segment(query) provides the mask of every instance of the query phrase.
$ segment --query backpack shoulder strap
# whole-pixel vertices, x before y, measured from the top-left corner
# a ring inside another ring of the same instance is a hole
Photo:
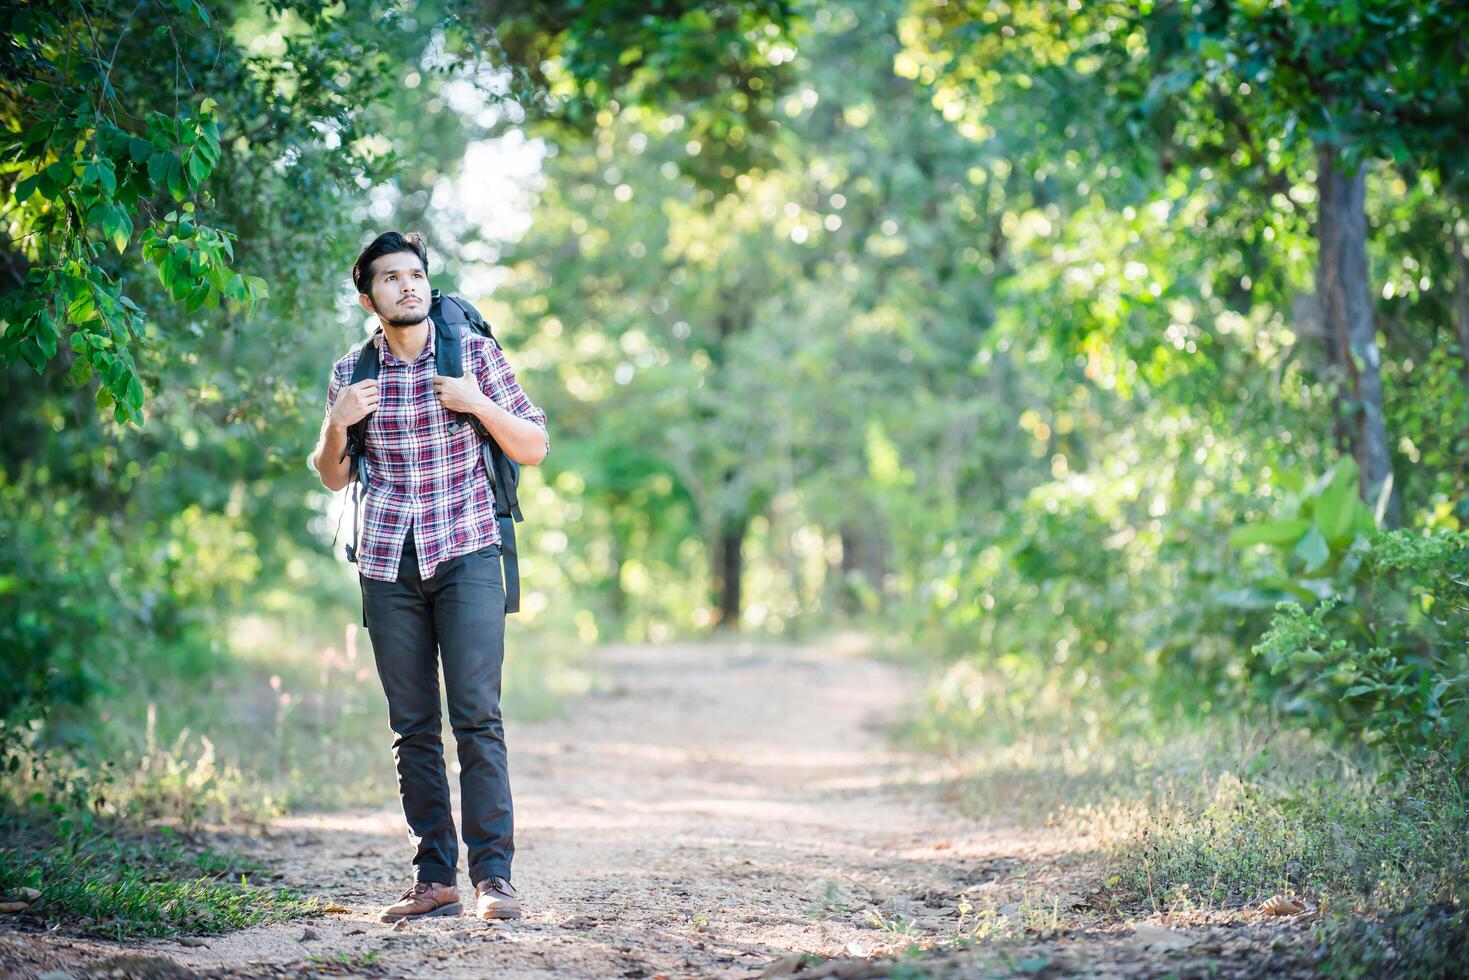
[[[437,290],[433,290],[430,311],[430,315],[435,331],[435,365],[437,374],[448,377],[458,377],[463,375],[462,347],[462,333],[467,321],[458,305]]]
[[[349,484],[352,488],[353,525],[351,542],[346,546],[346,556],[349,562],[356,562],[356,549],[358,544],[361,497],[367,478],[365,461],[366,432],[370,414],[348,428],[347,441],[342,458],[350,457]],[[358,357],[354,365],[350,383],[354,384],[364,380],[376,380],[380,371],[380,353],[370,336],[359,348]],[[366,615],[364,606],[364,627],[366,624]]]
[[[374,380],[378,378],[380,369],[380,355],[373,338],[369,337],[358,347],[359,353],[352,372],[350,383],[355,384],[365,380]],[[344,454],[352,456],[352,477],[357,476],[360,460],[365,450],[366,430],[370,415],[349,427],[347,444]]]

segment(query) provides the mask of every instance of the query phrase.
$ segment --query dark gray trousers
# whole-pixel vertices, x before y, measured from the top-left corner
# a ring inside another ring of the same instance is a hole
[[[430,579],[421,579],[411,531],[395,583],[360,577],[366,619],[378,671],[387,699],[399,789],[410,838],[417,850],[413,859],[417,881],[454,883],[459,849],[444,762],[441,726],[438,660],[442,659],[449,715],[460,764],[461,816],[471,878],[475,884],[493,875],[509,879],[513,854],[513,812],[500,703],[505,617],[505,596],[498,544],[441,563]]]

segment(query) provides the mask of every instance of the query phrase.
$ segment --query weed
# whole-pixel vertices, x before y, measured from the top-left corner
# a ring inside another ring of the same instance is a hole
[[[321,904],[289,890],[249,886],[245,869],[257,867],[251,861],[207,851],[191,855],[164,839],[153,848],[145,838],[108,839],[100,836],[86,841],[62,840],[38,847],[15,840],[0,849],[0,892],[11,894],[30,887],[41,894],[30,912],[87,933],[122,939],[135,936],[161,936],[179,933],[210,934],[317,913]]]
[[[851,907],[844,899],[836,882],[829,880],[824,883],[821,895],[808,904],[806,911],[808,915],[819,918],[851,911]]]
[[[309,957],[309,962],[325,966],[333,966],[348,970],[358,970],[377,965],[381,950],[370,950],[360,953],[352,953],[344,952],[317,954]]]

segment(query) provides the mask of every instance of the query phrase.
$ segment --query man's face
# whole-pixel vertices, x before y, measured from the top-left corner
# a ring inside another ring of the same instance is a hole
[[[410,326],[420,323],[429,315],[430,287],[426,273],[417,255],[411,252],[401,251],[381,256],[374,260],[371,267],[370,307],[366,301],[362,304],[391,326]]]

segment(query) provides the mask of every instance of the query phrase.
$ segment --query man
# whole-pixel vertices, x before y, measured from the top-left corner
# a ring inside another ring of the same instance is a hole
[[[466,329],[462,334],[463,378],[437,376],[426,246],[419,235],[389,232],[378,236],[357,258],[352,272],[360,304],[380,322],[371,339],[381,359],[378,380],[350,383],[360,349],[355,348],[335,363],[327,395],[327,411],[312,463],[326,488],[336,491],[348,485],[350,464],[345,455],[348,427],[369,416],[364,447],[369,480],[362,502],[362,528],[356,551],[366,622],[388,704],[399,790],[414,853],[415,884],[379,916],[384,921],[461,912],[456,880],[458,845],[444,765],[437,660],[442,658],[449,712],[461,769],[461,820],[478,915],[486,919],[519,918],[520,902],[510,881],[513,850],[513,817],[500,699],[506,597],[500,567],[500,537],[490,476],[482,462],[479,437],[456,413],[476,415],[507,456],[521,465],[539,465],[549,449],[545,415],[524,394],[501,350],[490,340]]]

